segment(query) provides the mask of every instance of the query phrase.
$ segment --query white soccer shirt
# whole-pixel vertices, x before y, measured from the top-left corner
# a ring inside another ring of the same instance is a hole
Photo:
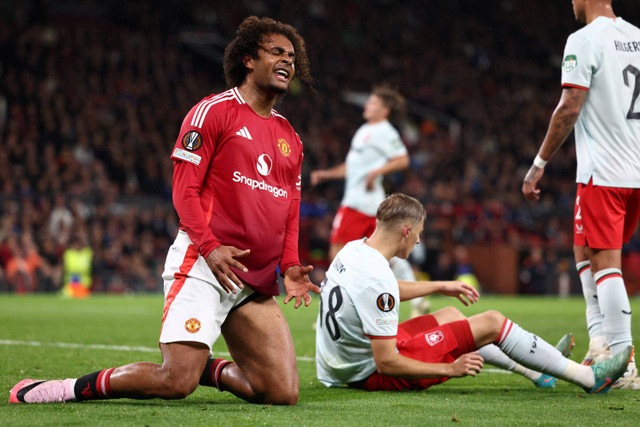
[[[562,86],[588,88],[588,93],[582,110],[575,127],[577,162],[577,182],[585,184],[593,177],[593,185],[612,187],[640,188],[640,104],[638,100],[640,93],[640,29],[619,18],[612,19],[600,16],[583,28],[569,36],[565,48],[562,69]]]
[[[381,167],[394,158],[406,155],[407,151],[397,131],[387,120],[373,124],[363,124],[357,131],[352,139],[350,150],[346,158],[346,177],[345,192],[341,205],[349,207],[369,216],[375,216],[378,206],[385,199],[385,193],[382,185],[383,177],[379,177],[375,180],[374,187],[370,192],[366,190],[366,177],[371,171]]]
[[[399,312],[399,290],[397,281],[382,254],[365,243],[365,239],[350,242],[339,252],[328,270],[321,288],[320,309],[317,322],[316,341],[316,363],[318,379],[327,386],[337,386],[365,379],[377,370],[370,343],[370,337],[394,339],[397,335]]]

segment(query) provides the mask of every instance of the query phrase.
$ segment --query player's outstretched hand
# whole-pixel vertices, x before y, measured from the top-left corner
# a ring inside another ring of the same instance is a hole
[[[241,250],[232,246],[219,246],[212,251],[206,258],[206,262],[219,283],[227,293],[231,292],[236,295],[236,286],[242,290],[244,286],[242,282],[235,274],[230,267],[236,268],[244,272],[248,271],[246,267],[235,258],[244,258],[250,253],[250,249]]]
[[[311,282],[308,275],[313,270],[313,266],[291,266],[284,272],[284,285],[287,295],[284,300],[284,304],[287,304],[291,299],[295,298],[294,308],[297,309],[302,303],[302,299],[304,299],[305,306],[308,307],[311,301],[311,297],[308,292],[311,291],[320,294],[320,288]]]
[[[325,170],[315,170],[311,172],[310,177],[310,182],[312,186],[315,186],[323,182],[327,179],[327,175]]]
[[[522,190],[523,193],[526,198],[533,201],[539,200],[540,196],[540,189],[537,188],[537,185],[544,173],[544,168],[540,168],[532,164],[524,179]]]
[[[451,365],[452,374],[447,376],[454,377],[461,377],[465,376],[470,375],[475,377],[481,370],[483,366],[484,361],[477,351],[469,353],[467,353],[461,356],[449,365]]]
[[[444,282],[442,288],[439,293],[443,295],[454,297],[460,300],[465,306],[469,305],[465,298],[472,304],[478,301],[479,297],[479,292],[472,286],[464,282],[460,281],[447,281],[449,282]]]

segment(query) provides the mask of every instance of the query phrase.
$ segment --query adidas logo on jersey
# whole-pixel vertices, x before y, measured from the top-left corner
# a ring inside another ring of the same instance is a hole
[[[244,127],[235,133],[238,135],[250,140],[252,140],[253,139],[246,126]]]

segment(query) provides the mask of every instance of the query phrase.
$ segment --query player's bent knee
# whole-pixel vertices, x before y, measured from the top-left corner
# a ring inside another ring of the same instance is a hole
[[[486,318],[490,328],[497,336],[501,330],[504,322],[506,318],[503,314],[498,311],[494,310],[490,310],[482,314]]]
[[[265,397],[263,403],[276,405],[291,406],[296,405],[299,397],[298,389],[296,386],[295,390],[286,390],[270,393]]]
[[[186,397],[193,393],[198,386],[198,381],[183,376],[173,377],[170,375],[165,375],[163,387],[164,393],[164,398],[171,399],[181,399]]]
[[[465,319],[465,315],[461,312],[456,308],[452,306],[447,307],[442,310],[446,310],[446,316],[450,318],[453,319],[449,321],[453,321],[461,320]]]

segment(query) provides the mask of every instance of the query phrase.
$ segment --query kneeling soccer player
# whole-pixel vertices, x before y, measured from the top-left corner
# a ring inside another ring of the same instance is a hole
[[[456,309],[448,308],[398,324],[400,301],[437,292],[456,297],[466,304],[465,297],[472,302],[477,301],[478,294],[472,287],[461,282],[397,282],[387,263],[393,256],[407,258],[422,232],[426,215],[419,201],[403,194],[393,194],[380,204],[376,217],[376,229],[370,238],[351,242],[342,249],[331,264],[321,288],[320,310],[317,322],[316,353],[318,379],[327,386],[347,386],[367,390],[420,390],[443,382],[451,377],[474,376],[482,369],[484,361],[510,370],[518,363],[527,368],[528,376],[533,379],[537,372],[566,380],[582,387],[589,393],[608,392],[612,383],[623,374],[633,353],[633,347],[629,346],[615,357],[591,366],[581,365],[564,357],[561,351],[516,324],[497,311],[488,311],[465,319]]]

